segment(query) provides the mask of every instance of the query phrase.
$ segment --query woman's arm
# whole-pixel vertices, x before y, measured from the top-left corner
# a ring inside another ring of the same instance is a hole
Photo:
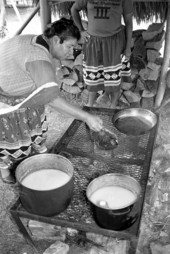
[[[61,113],[67,115],[68,115],[79,120],[86,122],[90,129],[94,130],[95,131],[100,131],[103,127],[103,121],[97,116],[90,114],[79,107],[71,104],[62,98],[60,97],[57,98],[57,99],[50,103],[48,104],[51,106],[56,110]]]
[[[60,93],[59,88],[56,82],[56,76],[52,66],[49,62],[41,61],[35,61],[37,62],[32,62],[28,64],[27,65],[27,71],[28,71],[35,82],[37,86],[37,88],[48,83],[55,83],[56,87],[54,86],[48,89],[48,87],[41,97],[39,96],[35,96],[36,100],[31,100],[31,104],[29,106],[29,101],[27,101],[27,107],[33,107],[37,105],[44,104],[44,105],[49,103],[49,105],[59,112],[68,115],[72,117],[83,121],[87,123],[90,128],[96,131],[102,130],[103,124],[102,120],[98,117],[90,114],[84,111],[80,108],[71,104],[62,98],[60,97]]]

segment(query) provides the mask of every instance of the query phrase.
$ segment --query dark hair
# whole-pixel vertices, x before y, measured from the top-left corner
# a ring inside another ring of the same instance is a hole
[[[60,38],[60,43],[63,43],[63,41],[68,39],[69,38],[74,38],[78,40],[80,40],[81,35],[77,27],[72,20],[67,19],[65,18],[61,18],[61,19],[54,22],[49,25],[48,26],[46,30],[45,30],[43,34],[48,38],[51,38],[56,35]]]

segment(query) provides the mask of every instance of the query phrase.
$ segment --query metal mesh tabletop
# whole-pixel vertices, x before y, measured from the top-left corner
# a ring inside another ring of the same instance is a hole
[[[73,196],[70,204],[65,211],[56,216],[50,217],[39,216],[26,212],[19,201],[12,207],[11,212],[15,215],[41,221],[66,227],[69,227],[88,232],[92,232],[110,236],[129,238],[138,236],[140,223],[144,201],[152,153],[158,123],[151,131],[143,135],[137,136],[128,136],[119,132],[112,123],[112,118],[117,111],[111,109],[95,108],[89,108],[85,107],[84,110],[88,111],[92,114],[98,115],[103,119],[104,127],[110,130],[117,136],[118,141],[118,145],[113,151],[103,151],[96,148],[90,137],[90,130],[84,122],[75,120],[73,122],[59,141],[53,147],[52,153],[60,154],[66,156],[72,163],[74,167],[74,187]],[[122,173],[133,177],[140,183],[142,191],[139,199],[133,206],[132,214],[138,213],[138,218],[128,229],[121,231],[114,231],[101,228],[95,223],[89,202],[86,197],[86,190],[89,183],[95,178],[108,173]]]
[[[94,224],[94,222],[90,207],[86,198],[86,189],[91,180],[101,175],[109,173],[121,173],[129,175],[135,178],[140,183],[142,190],[142,194],[140,200],[135,205],[133,209],[138,210],[139,216],[136,222],[129,228],[126,231],[137,236],[139,228],[143,205],[145,192],[149,171],[153,147],[156,134],[157,126],[156,126],[149,132],[143,135],[137,136],[128,136],[119,132],[113,125],[112,118],[116,111],[110,109],[88,108],[85,107],[86,110],[93,114],[100,116],[103,120],[105,127],[115,133],[118,139],[118,144],[117,148],[111,151],[102,151],[97,149],[90,137],[90,131],[86,124],[75,119],[72,124],[54,148],[53,152],[62,154],[68,157],[74,166],[74,193],[72,201],[67,210],[56,217],[86,225],[88,226],[90,223]]]

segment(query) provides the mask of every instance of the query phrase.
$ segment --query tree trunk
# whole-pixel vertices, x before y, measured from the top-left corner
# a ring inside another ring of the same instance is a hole
[[[170,54],[170,2],[168,5],[168,10],[167,25],[166,29],[165,44],[164,54],[162,67],[161,72],[160,80],[158,89],[155,102],[155,108],[161,107],[160,106],[161,104],[163,99],[166,87],[166,77],[169,64]]]

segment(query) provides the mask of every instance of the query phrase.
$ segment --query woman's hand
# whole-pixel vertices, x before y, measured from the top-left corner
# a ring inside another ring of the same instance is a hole
[[[101,118],[97,116],[89,114],[88,115],[86,122],[90,129],[94,131],[101,131],[99,130],[103,129],[103,122]]]

